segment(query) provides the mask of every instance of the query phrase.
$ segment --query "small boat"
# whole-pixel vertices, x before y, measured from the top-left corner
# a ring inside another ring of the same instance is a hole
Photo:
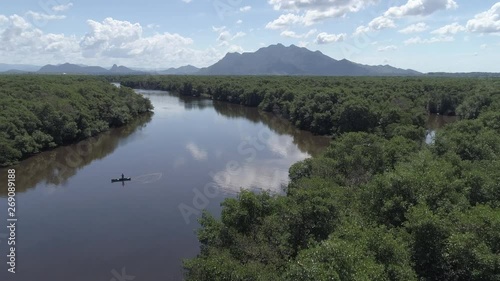
[[[111,181],[112,183],[117,182],[131,181],[131,178],[118,178],[116,179],[111,179]]]

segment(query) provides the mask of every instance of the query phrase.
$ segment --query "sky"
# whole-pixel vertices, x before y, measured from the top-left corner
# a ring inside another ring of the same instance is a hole
[[[51,0],[0,0],[0,63],[37,65],[71,63],[102,66],[108,68],[115,64],[140,69],[159,70],[191,64],[198,67],[208,66],[223,58],[227,52],[253,52],[263,47],[279,43],[304,47],[314,51],[318,50],[335,59],[346,59],[359,63],[373,65],[389,65],[424,72],[444,71],[449,72],[500,72],[500,2],[485,0],[268,0],[259,1],[239,0],[110,0],[106,1],[88,0],[83,1]]]

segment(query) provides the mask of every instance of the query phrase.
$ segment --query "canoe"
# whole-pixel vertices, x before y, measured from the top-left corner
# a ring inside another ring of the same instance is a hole
[[[131,178],[119,178],[117,179],[111,179],[112,184],[114,182],[132,181],[131,180]]]

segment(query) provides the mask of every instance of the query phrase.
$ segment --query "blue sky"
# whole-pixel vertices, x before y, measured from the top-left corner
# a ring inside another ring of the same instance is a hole
[[[500,1],[482,0],[279,0],[256,1],[240,0],[146,0],[140,1],[120,0],[98,1],[35,0],[13,1],[1,0],[0,5],[0,63],[32,64],[36,65],[57,64],[67,62],[108,67],[115,64],[138,68],[163,69],[190,64],[200,67],[207,66],[219,60],[228,52],[253,52],[264,46],[281,43],[287,46],[293,44],[322,52],[336,59],[346,58],[355,62],[372,65],[387,64],[403,68],[410,68],[424,72],[439,71],[460,72],[479,71],[500,72]]]

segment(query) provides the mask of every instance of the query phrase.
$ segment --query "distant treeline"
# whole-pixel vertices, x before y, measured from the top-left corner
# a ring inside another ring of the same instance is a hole
[[[353,131],[380,132],[386,135],[405,133],[410,134],[422,134],[414,130],[424,127],[427,113],[436,113],[444,115],[458,115],[468,117],[476,117],[481,107],[489,105],[492,101],[488,94],[488,89],[498,88],[500,79],[446,78],[422,78],[392,77],[380,78],[328,77],[308,77],[210,76],[132,76],[118,78],[121,84],[129,87],[171,91],[183,95],[208,97],[212,99],[256,107],[269,112],[274,112],[285,117],[298,127],[319,134],[334,135]]]
[[[102,78],[83,76],[70,76],[10,75],[0,77],[0,166],[12,165],[21,159],[41,151],[87,138],[95,135],[112,127],[122,126],[141,114],[152,110],[152,106],[149,100],[136,93],[130,88],[117,88]]]

